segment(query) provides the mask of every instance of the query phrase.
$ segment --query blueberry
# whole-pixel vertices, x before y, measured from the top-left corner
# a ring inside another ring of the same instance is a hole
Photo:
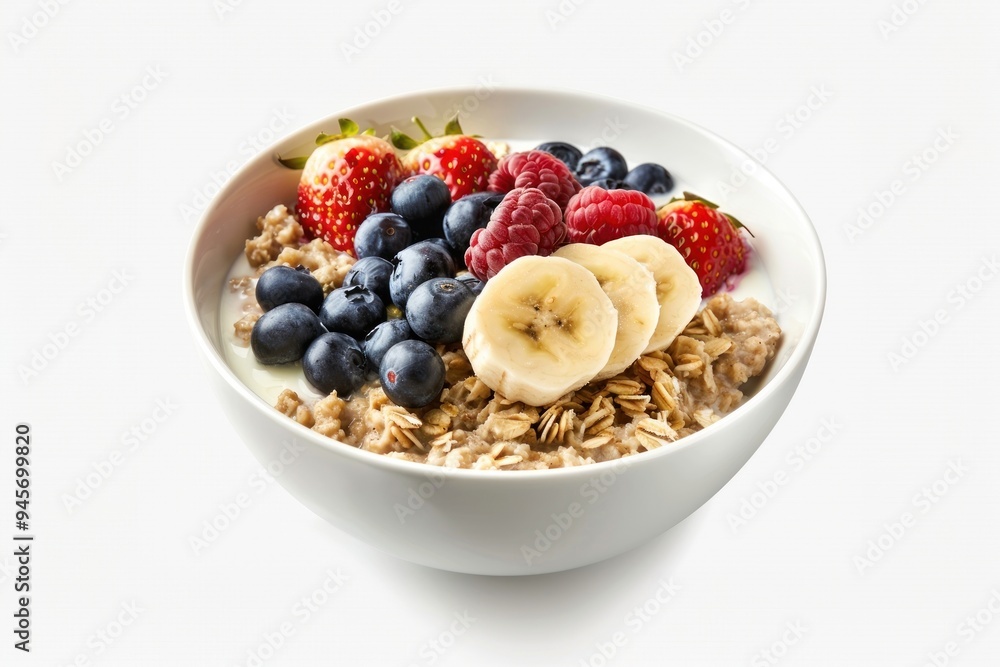
[[[442,219],[451,202],[450,190],[443,181],[435,176],[422,174],[407,178],[398,184],[392,192],[390,203],[392,211],[406,219],[409,223],[416,239],[424,239],[442,236]]]
[[[286,302],[264,313],[257,321],[252,329],[250,342],[253,354],[260,363],[270,365],[289,363],[299,360],[313,341],[324,332],[320,319],[307,305]]]
[[[298,303],[304,305],[317,312],[323,301],[323,290],[319,282],[303,266],[296,269],[288,266],[278,265],[264,271],[259,278],[255,290],[256,299],[265,312],[285,303]]]
[[[407,302],[406,311],[406,318],[413,332],[420,338],[432,344],[457,342],[461,341],[466,317],[476,297],[464,283],[454,278],[436,278],[420,284],[413,292]]]
[[[381,362],[379,374],[381,385],[386,394],[395,404],[407,408],[423,407],[438,398],[444,386],[445,368],[443,361],[432,346],[425,342],[417,340],[407,340],[396,344],[386,352]]]
[[[343,287],[348,287],[359,285],[367,288],[376,294],[384,304],[390,303],[389,280],[394,268],[391,262],[380,257],[370,256],[358,260],[347,273],[344,279]]]
[[[621,189],[628,190],[634,190],[636,189],[626,182],[625,181],[607,178],[603,178],[589,184],[592,186],[597,186],[607,190]]]
[[[355,253],[358,258],[373,257],[379,257],[388,260],[412,242],[412,231],[408,222],[400,216],[393,213],[377,213],[368,216],[358,228],[354,242]]]
[[[444,236],[458,265],[464,266],[464,253],[469,247],[471,236],[477,229],[486,227],[495,208],[502,202],[504,195],[499,193],[480,192],[467,195],[454,202],[444,216],[443,229]]]
[[[422,241],[400,251],[394,259],[395,267],[390,280],[390,292],[392,302],[401,309],[405,310],[407,299],[417,286],[433,278],[444,277],[453,277],[455,273],[455,265],[450,253],[435,241]]]
[[[450,254],[451,254],[451,247],[445,239],[439,236],[430,238],[424,240],[424,242],[436,244]]]
[[[474,275],[470,273],[464,273],[455,278],[466,285],[474,295],[478,296],[482,291],[485,286],[484,282],[480,280]]]
[[[331,292],[324,302],[320,311],[320,319],[327,330],[346,334],[361,340],[378,324],[386,319],[386,312],[382,301],[375,293],[365,287],[355,285],[348,287],[341,287]]]
[[[602,146],[593,149],[582,156],[575,171],[577,180],[585,186],[604,178],[619,180],[623,180],[628,172],[626,160],[618,151],[610,147]]]
[[[663,166],[653,163],[643,163],[633,168],[624,178],[624,182],[648,195],[655,195],[668,193],[675,186],[672,176]]]
[[[575,171],[582,156],[581,151],[573,145],[563,142],[547,142],[539,145],[534,149],[549,153],[565,163],[571,171]]]
[[[317,337],[306,351],[302,362],[304,374],[308,382],[321,393],[327,394],[336,391],[340,397],[345,398],[362,386],[366,379],[366,358],[360,344],[353,338],[343,333],[331,332]]]
[[[377,377],[382,359],[387,351],[397,343],[414,338],[413,331],[405,319],[394,319],[379,324],[369,333],[364,342],[364,351],[367,359],[369,376]]]

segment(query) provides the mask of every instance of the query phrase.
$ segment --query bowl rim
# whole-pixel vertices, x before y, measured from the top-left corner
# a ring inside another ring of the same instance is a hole
[[[409,476],[419,475],[462,479],[503,480],[507,483],[530,482],[542,477],[570,477],[591,478],[614,468],[629,467],[673,456],[726,429],[730,431],[792,379],[807,363],[817,336],[825,309],[827,286],[826,262],[817,230],[805,210],[787,187],[772,172],[735,144],[696,123],[661,109],[615,96],[556,86],[538,87],[496,84],[489,95],[521,95],[575,99],[579,103],[596,102],[638,109],[683,127],[718,145],[741,160],[749,160],[757,166],[754,176],[765,181],[771,191],[784,201],[802,228],[817,259],[815,266],[816,287],[813,294],[814,304],[794,350],[776,375],[733,411],[712,425],[680,439],[673,445],[627,457],[577,466],[535,470],[484,470],[469,468],[452,468],[405,460],[367,451],[316,432],[277,411],[240,380],[214,347],[199,318],[194,287],[196,264],[195,251],[220,203],[243,179],[247,172],[258,169],[263,162],[275,162],[278,146],[288,143],[291,137],[315,134],[341,117],[358,117],[372,107],[397,103],[423,96],[474,96],[479,86],[456,86],[417,90],[387,96],[350,107],[306,123],[278,138],[242,164],[211,199],[193,229],[185,255],[183,293],[185,312],[198,346],[216,373],[255,410],[309,443],[335,454],[355,458],[357,462],[377,466]]]

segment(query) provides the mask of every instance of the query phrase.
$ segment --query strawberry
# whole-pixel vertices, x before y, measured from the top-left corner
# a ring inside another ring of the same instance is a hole
[[[485,144],[472,136],[464,134],[456,115],[446,125],[442,136],[432,137],[418,117],[412,119],[424,134],[424,139],[419,142],[393,128],[390,139],[396,148],[409,151],[403,157],[401,162],[405,175],[428,174],[438,177],[448,185],[452,201],[474,192],[486,191],[490,174],[497,168],[497,159]]]
[[[702,296],[706,297],[716,292],[730,276],[739,274],[745,269],[747,249],[739,230],[746,227],[733,216],[719,211],[717,205],[689,192],[684,192],[682,198],[674,198],[657,211],[658,224],[657,235],[675,247],[698,276],[703,289]]]
[[[340,119],[340,133],[335,135],[320,134],[316,140],[317,147],[308,158],[279,159],[284,166],[302,171],[297,193],[297,212],[301,224],[314,237],[321,238],[339,250],[354,254],[354,239],[358,226],[371,213],[389,210],[391,192],[400,177],[400,165],[392,146],[385,140],[374,136],[372,129],[358,135],[358,125],[347,119]]]

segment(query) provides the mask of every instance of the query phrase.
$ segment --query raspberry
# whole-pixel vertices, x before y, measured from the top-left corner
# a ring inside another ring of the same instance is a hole
[[[500,161],[497,170],[492,173],[489,179],[489,191],[504,193],[517,188],[537,188],[558,205],[560,209],[564,209],[571,197],[579,191],[581,187],[565,163],[547,152],[535,150],[510,154]]]
[[[509,263],[522,256],[529,255],[545,256],[551,254],[564,239],[566,229],[559,206],[537,188],[515,188],[506,194],[502,201],[493,212],[486,227],[475,231],[465,254],[465,262],[470,272],[483,281],[490,279]]]
[[[572,243],[588,243],[599,245],[611,240],[632,235],[657,235],[657,217],[655,205],[646,194],[635,190],[606,190],[598,186],[586,186],[570,200],[566,208],[567,240]]]

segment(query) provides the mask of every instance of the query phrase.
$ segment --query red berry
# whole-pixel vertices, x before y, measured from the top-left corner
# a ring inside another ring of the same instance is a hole
[[[599,245],[618,238],[635,235],[657,235],[657,221],[655,205],[649,197],[640,191],[616,189],[610,190],[595,185],[585,187],[568,202],[565,215],[568,241],[572,243],[588,243]]]
[[[746,266],[747,247],[739,230],[744,226],[733,217],[718,210],[717,205],[685,191],[683,198],[672,200],[658,211],[658,236],[677,248],[688,264],[697,274],[703,288],[702,297],[707,297],[715,293],[729,277],[743,272]]]
[[[281,161],[288,167],[302,169],[297,195],[297,211],[300,222],[312,237],[321,238],[338,250],[354,253],[353,241],[359,225],[369,214],[388,210],[390,194],[399,177],[400,166],[391,145],[385,140],[366,134],[357,135],[358,126],[351,121],[341,120],[342,133],[335,136],[321,135],[317,140],[318,146],[307,159],[295,158]]]
[[[486,227],[475,231],[465,255],[465,262],[471,273],[483,281],[490,279],[509,263],[522,256],[529,255],[545,256],[551,254],[564,239],[566,229],[560,208],[540,190],[535,188],[517,188],[508,192],[494,211]]]
[[[470,193],[486,191],[490,174],[496,169],[497,161],[494,155],[482,141],[463,133],[456,116],[447,123],[442,137],[432,137],[417,117],[413,119],[426,137],[421,143],[394,129],[391,140],[398,149],[410,151],[403,156],[401,163],[405,175],[427,174],[437,176],[448,186],[452,202]]]
[[[501,160],[497,169],[489,178],[489,191],[504,193],[517,188],[538,188],[564,210],[569,201],[580,189],[580,185],[565,163],[547,152],[536,150],[531,150],[526,152],[512,153]]]

